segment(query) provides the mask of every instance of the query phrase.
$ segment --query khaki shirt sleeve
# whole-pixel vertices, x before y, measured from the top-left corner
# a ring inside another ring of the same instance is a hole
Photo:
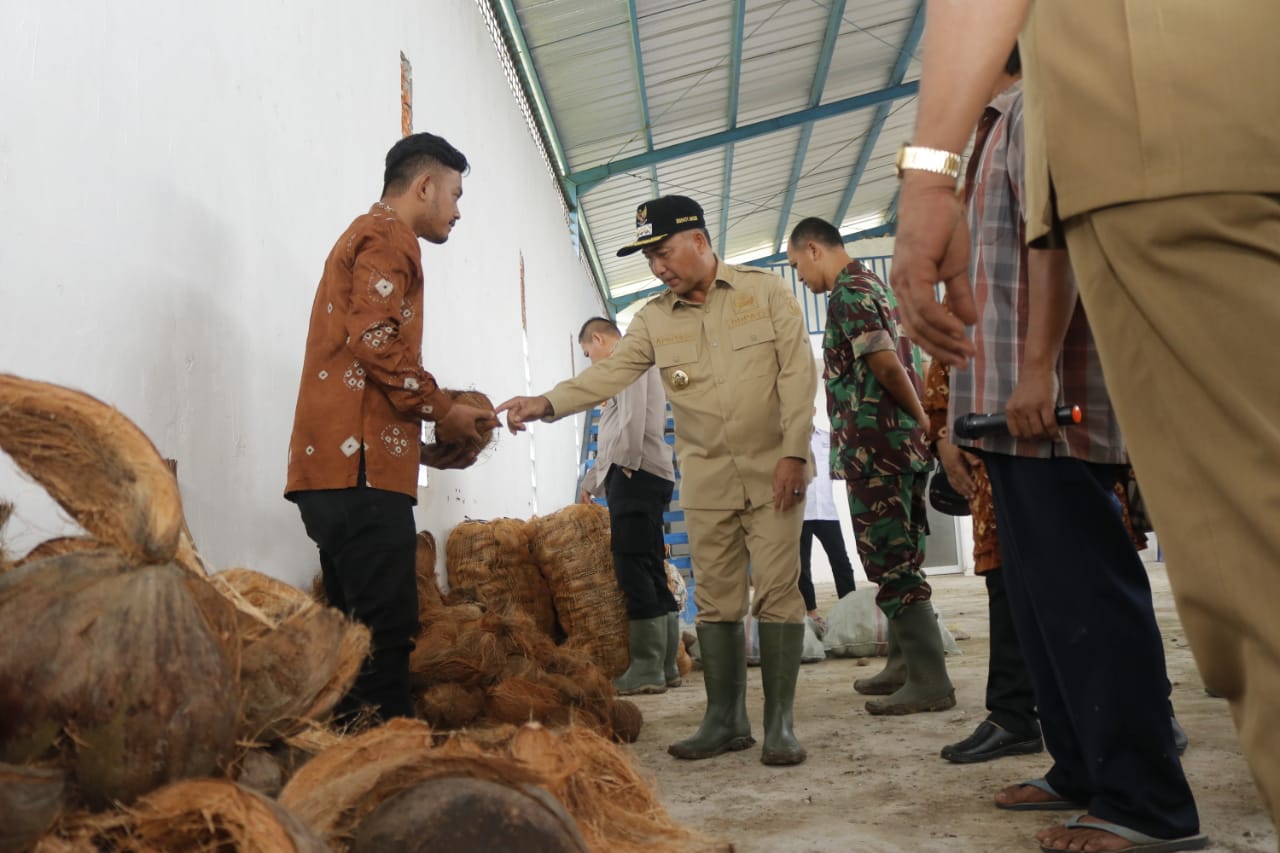
[[[615,396],[641,376],[654,362],[654,349],[642,311],[632,322],[610,357],[593,365],[574,378],[560,383],[544,395],[550,401],[553,412],[543,420],[554,421],[588,409],[601,401]]]
[[[813,354],[804,324],[802,309],[792,294],[782,287],[772,287],[770,291],[770,312],[775,331],[775,346],[779,368],[777,386],[781,409],[783,436],[781,455],[805,459],[809,459],[809,444],[813,426],[813,410],[816,387],[816,373]]]

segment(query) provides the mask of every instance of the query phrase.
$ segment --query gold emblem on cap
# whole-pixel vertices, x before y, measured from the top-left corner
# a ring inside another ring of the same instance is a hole
[[[672,373],[672,384],[674,388],[678,390],[686,388],[690,381],[688,374],[685,371],[677,369]]]
[[[637,209],[636,218],[637,227],[647,221],[647,205],[643,205]]]

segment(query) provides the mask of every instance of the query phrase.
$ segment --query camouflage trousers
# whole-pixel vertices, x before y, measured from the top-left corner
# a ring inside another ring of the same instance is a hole
[[[922,567],[927,532],[926,503],[927,473],[846,480],[852,524],[858,553],[868,578],[878,586],[877,604],[889,619],[895,618],[903,606],[931,599],[931,588],[926,581]]]

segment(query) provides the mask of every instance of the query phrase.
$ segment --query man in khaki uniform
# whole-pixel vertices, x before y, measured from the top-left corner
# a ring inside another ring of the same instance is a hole
[[[1280,25],[1280,5],[1273,0],[1126,2],[1099,0],[991,0],[972,4],[930,3],[915,150],[906,149],[893,280],[914,338],[937,357],[960,366],[971,353],[962,325],[976,320],[966,274],[968,235],[955,194],[951,153],[961,151],[983,106],[983,98],[1021,28],[1025,78],[1028,239],[1035,245],[1066,243],[1122,430],[1163,546],[1179,613],[1206,685],[1229,698],[1245,754],[1274,822],[1280,817],[1280,625],[1273,612],[1280,588],[1280,395],[1269,359],[1258,357],[1280,326],[1280,124],[1280,55],[1273,42]],[[1091,816],[1039,834],[1044,850],[1117,849],[1140,842]],[[938,280],[946,283],[951,314],[937,306],[932,292]]]
[[[539,397],[518,397],[501,404],[513,433],[534,417],[554,420],[579,412],[616,394],[656,364],[674,413],[677,456],[682,473],[681,493],[694,565],[699,638],[708,703],[702,724],[695,736],[671,745],[668,752],[679,758],[701,759],[754,744],[745,708],[746,662],[743,625],[750,584],[755,590],[753,612],[759,623],[762,677],[765,694],[765,737],[761,761],[767,764],[797,764],[806,758],[792,731],[792,709],[804,635],[804,605],[798,589],[799,553],[816,376],[800,305],[781,279],[760,269],[723,264],[712,250],[701,206],[684,196],[664,196],[639,206],[636,218],[637,240],[619,251],[620,256],[643,250],[652,271],[670,288],[639,311],[611,356]]]

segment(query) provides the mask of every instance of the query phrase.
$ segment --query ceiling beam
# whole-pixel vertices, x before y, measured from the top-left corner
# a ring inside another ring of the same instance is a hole
[[[729,101],[727,111],[727,127],[731,129],[736,128],[738,108],[743,44],[745,27],[745,0],[733,0],[729,88]],[[723,173],[718,241],[719,253],[721,257],[725,256],[731,195],[734,152],[734,143],[726,143]]]
[[[918,91],[919,81],[914,81],[834,101],[815,107],[752,123],[617,160],[568,174],[565,179],[577,185],[580,194],[613,176],[690,155],[808,123],[834,117],[914,95]],[[511,0],[500,0],[507,4]]]
[[[843,18],[846,0],[833,0],[828,15],[824,37],[815,71],[808,102],[808,108],[818,107],[821,101]],[[775,234],[774,251],[779,251],[785,236],[814,126],[811,121],[802,127],[784,197]]]
[[[885,101],[878,105],[855,162],[851,176],[831,221],[838,227],[844,220],[875,148],[892,107],[892,101]],[[897,59],[890,72],[887,86],[899,85],[905,77],[924,30],[925,10],[925,0],[919,0]]]
[[[583,212],[579,208],[579,193],[577,185],[563,178],[569,167],[539,78],[513,0],[488,0],[507,43],[507,51],[515,67],[526,102],[533,114],[534,123],[544,149],[549,152],[554,173],[561,177],[561,191],[571,217],[575,217],[578,228],[576,248],[580,251],[584,249],[604,306],[608,307],[610,298],[606,277]]]
[[[647,89],[642,50],[640,40],[636,0],[628,0],[628,10],[637,89],[640,104],[642,124],[646,145],[646,151],[652,151],[654,147],[650,114],[647,96]],[[652,187],[652,197],[660,196],[656,165],[652,163],[649,168]]]

